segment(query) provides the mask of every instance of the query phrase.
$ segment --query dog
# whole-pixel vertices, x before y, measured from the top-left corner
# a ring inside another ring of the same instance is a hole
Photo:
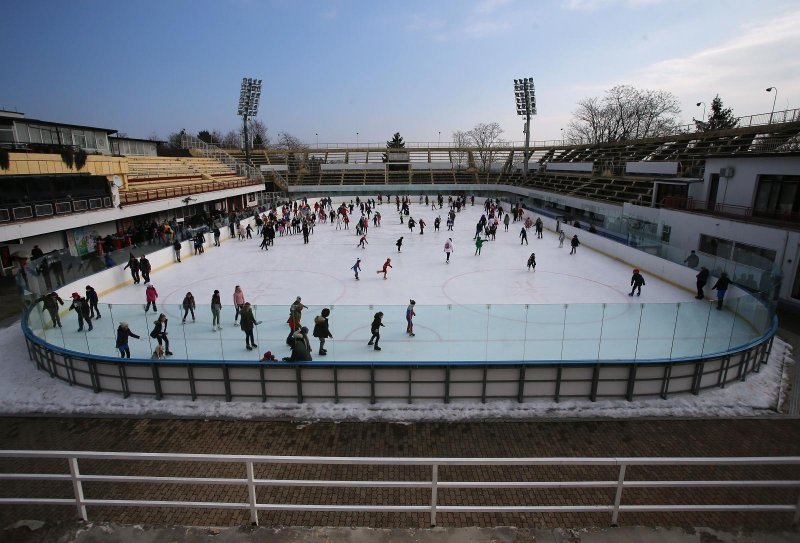
[[[161,359],[165,358],[165,354],[163,346],[159,345],[157,345],[152,354],[151,359]]]

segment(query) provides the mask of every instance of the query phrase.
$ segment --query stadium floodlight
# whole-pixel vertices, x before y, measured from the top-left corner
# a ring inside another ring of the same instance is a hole
[[[243,118],[243,125],[245,153],[246,163],[250,163],[249,143],[248,132],[248,117],[257,116],[262,86],[262,80],[251,78],[243,78],[241,86],[238,109],[238,115]]]
[[[524,177],[527,178],[528,170],[530,131],[530,119],[531,115],[536,115],[536,110],[535,91],[533,79],[529,78],[514,79],[514,88],[516,107],[518,115],[525,116],[526,120],[524,127],[525,139],[523,170]]]

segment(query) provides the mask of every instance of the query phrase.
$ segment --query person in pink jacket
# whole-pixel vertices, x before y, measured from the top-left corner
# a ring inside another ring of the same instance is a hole
[[[233,301],[235,308],[235,320],[234,325],[238,326],[238,322],[240,314],[245,302],[245,297],[243,291],[239,285],[237,285],[233,294]]]
[[[146,298],[147,304],[145,307],[145,312],[149,311],[152,304],[153,312],[158,312],[156,301],[158,297],[158,294],[153,284],[149,283],[146,289]]]

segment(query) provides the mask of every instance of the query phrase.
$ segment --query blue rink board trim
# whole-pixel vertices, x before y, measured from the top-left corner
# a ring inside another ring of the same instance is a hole
[[[326,362],[320,361],[298,362],[258,362],[250,360],[175,360],[163,359],[159,360],[135,358],[126,359],[90,354],[63,348],[48,343],[38,337],[28,325],[28,312],[21,321],[24,336],[51,351],[68,356],[102,362],[121,364],[152,365],[157,364],[167,366],[220,366],[224,365],[237,366],[278,366],[331,367],[335,366],[346,367],[368,367],[372,366],[393,367],[450,367],[454,366],[473,367],[496,366],[517,366],[524,365],[532,367],[538,366],[579,365],[602,365],[679,364],[685,362],[699,362],[736,354],[749,349],[769,339],[777,332],[778,320],[774,315],[770,328],[759,337],[734,349],[693,357],[641,359],[595,360],[590,359],[578,360],[550,360],[528,361],[493,360],[489,361],[453,361],[449,362],[435,361],[352,361]]]

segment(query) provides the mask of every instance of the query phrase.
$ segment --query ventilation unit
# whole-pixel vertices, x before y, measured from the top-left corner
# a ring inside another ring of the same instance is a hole
[[[729,166],[728,167],[724,167],[720,169],[719,174],[721,177],[728,178],[733,177],[735,173],[735,169],[733,167]]]

